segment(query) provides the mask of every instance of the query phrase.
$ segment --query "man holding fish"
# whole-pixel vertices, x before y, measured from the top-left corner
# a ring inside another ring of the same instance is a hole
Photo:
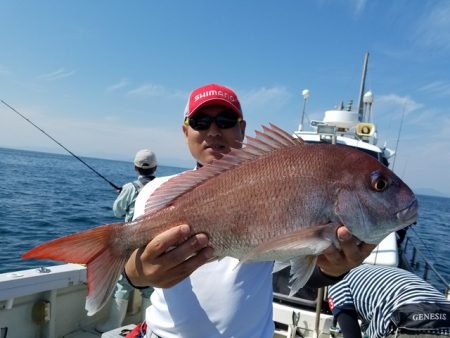
[[[246,125],[238,98],[232,89],[212,83],[191,92],[184,114],[183,132],[190,151],[197,164],[197,170],[190,170],[172,177],[156,178],[145,186],[136,199],[134,221],[104,225],[42,244],[24,254],[23,258],[47,258],[83,264],[87,264],[88,293],[86,303],[88,315],[94,314],[106,304],[122,271],[135,287],[154,287],[150,307],[146,309],[147,337],[178,337],[207,338],[219,337],[268,338],[273,336],[274,328],[272,316],[272,272],[291,265],[291,294],[295,294],[304,284],[319,286],[337,282],[345,272],[360,264],[375,246],[388,234],[414,223],[417,216],[417,202],[411,189],[376,159],[361,151],[340,145],[308,144],[273,125],[264,128],[242,146]]]
[[[147,337],[159,336],[165,337],[272,337],[274,329],[272,318],[272,286],[271,282],[272,262],[267,262],[239,265],[235,259],[227,257],[219,261],[208,262],[214,255],[214,248],[210,246],[207,234],[203,233],[193,234],[188,224],[183,224],[165,231],[156,237],[146,246],[135,251],[128,262],[125,269],[130,280],[136,286],[152,286],[157,288],[152,298],[153,305],[147,310],[147,322],[149,330]],[[223,86],[212,84],[196,89],[191,93],[184,116],[185,122],[182,128],[190,151],[199,167],[219,159],[233,148],[240,148],[243,140],[246,126],[238,98],[232,90]],[[317,265],[321,268],[314,271],[314,278],[324,281],[322,285],[329,284],[353,267],[361,263],[376,245],[362,243],[359,246],[346,227],[338,227],[337,233],[341,246],[341,251],[331,246],[318,258]],[[136,217],[144,213],[145,204],[149,196],[165,179],[156,180],[144,188],[136,203]],[[209,206],[199,205],[198,208],[206,208]]]

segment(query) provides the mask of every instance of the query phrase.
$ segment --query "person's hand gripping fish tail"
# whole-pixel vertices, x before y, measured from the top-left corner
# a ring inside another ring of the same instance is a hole
[[[190,275],[194,271],[213,257],[213,248],[210,247],[208,238],[206,234],[201,233],[193,235],[188,224],[182,224],[158,235],[144,247],[135,250],[130,257],[130,261],[136,262],[125,266],[125,272],[127,276],[141,276],[133,278],[133,285],[137,287],[144,287],[149,286],[163,288],[171,287]]]
[[[125,223],[114,223],[101,226],[82,232],[59,238],[49,242],[40,245],[23,254],[22,258],[31,259],[51,259],[62,261],[87,265],[87,271],[88,293],[86,301],[86,309],[89,315],[93,315],[105,305],[109,298],[120,275],[124,268],[125,263],[131,253],[129,250],[120,250],[125,247],[120,244],[122,231],[125,227]]]
[[[138,259],[141,255],[144,262],[153,262],[154,268],[167,270],[166,275],[158,271],[158,276],[170,276],[170,279],[166,278],[154,280],[151,285],[161,287],[171,287],[189,275],[197,268],[212,257],[213,250],[208,245],[208,237],[204,234],[192,234],[189,226],[185,224],[172,228],[168,231],[155,236],[149,243],[149,250],[144,246],[134,251],[126,243],[128,223],[114,223],[95,228],[82,232],[56,239],[40,245],[23,254],[21,258],[30,259],[50,259],[87,265],[87,271],[88,293],[85,306],[89,316],[99,311],[108,301],[118,279],[125,268],[125,264],[132,253]],[[148,252],[157,252],[158,254],[149,256]],[[151,271],[145,271],[144,275],[151,275]],[[148,286],[148,280],[141,286]]]

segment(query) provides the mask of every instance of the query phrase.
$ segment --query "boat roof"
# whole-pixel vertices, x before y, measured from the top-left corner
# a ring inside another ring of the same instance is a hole
[[[342,144],[353,147],[363,149],[374,152],[379,153],[383,153],[383,150],[379,147],[373,144],[366,142],[362,140],[346,136],[340,135],[336,135],[336,144]],[[306,142],[323,142],[322,136],[315,131],[295,131],[294,136],[302,138]]]

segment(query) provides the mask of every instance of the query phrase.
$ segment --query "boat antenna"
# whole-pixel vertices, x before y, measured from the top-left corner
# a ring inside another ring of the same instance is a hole
[[[44,134],[74,157],[86,166],[96,174],[110,184],[116,191],[120,191],[121,189],[122,188],[117,186],[102,175],[75,154],[55,139],[29,119],[14,108],[3,100],[0,100],[3,104],[20,116]]]
[[[304,98],[303,105],[302,113],[301,122],[299,126],[299,131],[303,131],[304,122],[304,118],[305,114],[306,103],[310,95],[310,93],[308,89],[304,89],[302,92],[303,98]]]
[[[369,55],[369,52],[366,52],[364,62],[362,75],[360,88],[358,104],[358,121],[360,122],[364,122],[364,114],[363,103],[364,105],[363,99],[365,88],[366,75],[367,71]]]

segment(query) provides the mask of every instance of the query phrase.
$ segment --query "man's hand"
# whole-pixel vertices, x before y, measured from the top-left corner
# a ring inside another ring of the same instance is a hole
[[[135,250],[128,260],[125,267],[125,272],[132,283],[136,286],[148,286],[166,288],[173,286],[188,276],[199,267],[208,261],[213,255],[213,249],[208,246],[209,242],[208,237],[204,234],[192,234],[189,226],[185,224],[172,228],[158,235],[144,247]]]
[[[340,242],[341,248],[339,251],[333,244],[321,254],[318,258],[317,264],[323,273],[333,277],[337,277],[342,275],[363,262],[365,258],[369,256],[371,252],[376,246],[376,245],[358,241],[345,226],[342,226],[337,229],[337,236]]]

